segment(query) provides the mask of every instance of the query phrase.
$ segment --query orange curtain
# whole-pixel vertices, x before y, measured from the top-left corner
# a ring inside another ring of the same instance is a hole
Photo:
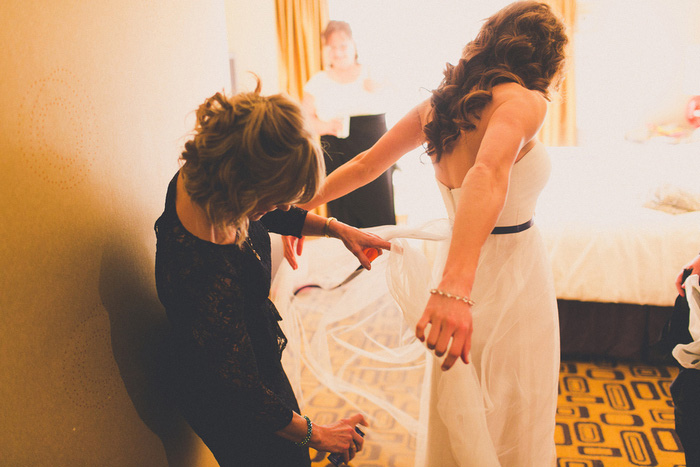
[[[277,28],[279,47],[279,71],[280,89],[301,102],[303,95],[303,87],[309,79],[323,68],[323,60],[321,35],[329,20],[328,5],[327,0],[276,0]],[[323,216],[327,216],[327,208],[325,204],[312,211]]]
[[[277,28],[279,47],[279,64],[280,88],[291,96],[301,100],[305,83],[316,73],[322,69],[322,51],[321,34],[328,22],[328,7],[327,0],[276,0]]]
[[[575,77],[574,68],[575,58],[573,54],[573,39],[576,23],[576,0],[543,0],[548,4],[559,14],[566,24],[569,40],[567,55],[567,62],[563,80],[558,95],[554,95],[549,107],[548,114],[539,136],[541,141],[547,146],[572,146],[577,145],[575,103]]]

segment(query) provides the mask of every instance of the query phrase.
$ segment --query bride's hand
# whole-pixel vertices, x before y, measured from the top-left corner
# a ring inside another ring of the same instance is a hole
[[[465,364],[469,362],[469,352],[471,347],[472,331],[472,322],[471,305],[459,300],[438,295],[431,295],[425,310],[416,327],[416,335],[418,339],[425,343],[428,348],[434,351],[437,357],[442,357],[447,351],[447,355],[441,366],[442,370],[449,370],[460,357]],[[428,324],[432,325],[426,340],[425,331]]]

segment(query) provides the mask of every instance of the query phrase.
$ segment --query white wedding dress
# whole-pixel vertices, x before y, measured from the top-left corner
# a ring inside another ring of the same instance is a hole
[[[380,407],[417,436],[416,467],[540,467],[553,465],[556,459],[554,437],[559,365],[559,334],[556,302],[548,259],[537,225],[518,233],[490,235],[483,247],[472,292],[473,333],[470,364],[457,363],[447,372],[440,371],[439,361],[414,338],[415,326],[429,298],[429,289],[436,285],[442,273],[460,191],[439,184],[450,220],[435,221],[417,229],[395,226],[370,229],[393,242],[392,252],[375,261],[372,268],[341,288],[289,298],[289,291],[302,283],[316,283],[328,290],[356,267],[357,261],[334,242],[322,238],[307,255],[308,269],[280,275],[273,287],[289,341],[285,367],[294,384],[300,360],[304,362],[324,385],[340,395],[357,394]],[[539,142],[513,166],[507,200],[496,226],[520,225],[533,217],[537,198],[549,178],[550,162],[544,146]],[[380,387],[366,384],[361,375],[354,379],[352,372],[360,360],[376,362],[372,366],[385,366],[387,372],[410,371],[426,362],[424,386],[415,388],[420,407],[417,417],[391,402],[395,399]],[[372,337],[372,325],[383,318],[393,319],[396,338],[391,347],[385,330]],[[432,268],[423,251],[411,238],[423,239],[436,246]],[[350,349],[357,355],[338,366],[333,360],[334,346],[343,351]],[[303,328],[312,319],[303,306],[319,312],[319,325],[311,331]],[[404,322],[391,317],[393,313],[403,313]],[[371,342],[370,346],[356,346],[354,342]],[[298,393],[302,406],[306,398]],[[389,300],[387,289],[395,299]]]
[[[429,398],[427,448],[424,462],[415,464],[435,467],[464,466],[542,467],[553,464],[556,456],[554,441],[555,418],[559,364],[559,333],[557,308],[547,253],[536,225],[527,230],[514,234],[491,235],[483,246],[472,292],[473,335],[470,365],[457,365],[447,372],[442,372],[435,356],[431,374],[431,394]],[[520,225],[533,217],[537,198],[547,181],[550,170],[549,158],[542,144],[538,143],[513,167],[507,200],[496,226]],[[449,216],[453,220],[460,191],[439,185]]]

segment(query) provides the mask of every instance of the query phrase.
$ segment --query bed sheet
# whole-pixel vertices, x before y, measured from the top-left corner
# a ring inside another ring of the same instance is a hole
[[[648,145],[621,143],[618,147],[596,148],[567,147],[549,149],[552,161],[551,178],[538,203],[536,222],[542,232],[550,256],[558,299],[666,306],[673,306],[676,295],[674,281],[680,269],[700,251],[700,211],[673,214],[645,207],[657,189],[671,186],[700,196],[700,145]]]

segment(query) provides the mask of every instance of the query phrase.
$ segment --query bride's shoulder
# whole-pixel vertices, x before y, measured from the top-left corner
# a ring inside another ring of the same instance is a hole
[[[547,113],[547,101],[541,93],[526,88],[515,83],[504,83],[493,88],[493,92],[490,111],[484,120],[487,127],[496,122],[505,123],[511,129],[516,128],[522,131],[521,137],[529,141],[535,136],[541,127]]]
[[[416,115],[420,122],[421,127],[425,126],[431,119],[432,112],[432,108],[431,104],[430,99],[426,99],[417,105],[411,111]]]
[[[496,85],[492,90],[492,102],[497,105],[510,101],[514,101],[520,103],[533,106],[539,108],[545,109],[547,101],[543,94],[541,92],[529,89],[519,84],[511,82]]]
[[[543,120],[547,112],[547,100],[542,93],[528,89],[516,83],[504,83],[494,87],[492,91],[492,100],[491,104],[493,109],[508,109],[524,118],[531,119],[538,121]]]

